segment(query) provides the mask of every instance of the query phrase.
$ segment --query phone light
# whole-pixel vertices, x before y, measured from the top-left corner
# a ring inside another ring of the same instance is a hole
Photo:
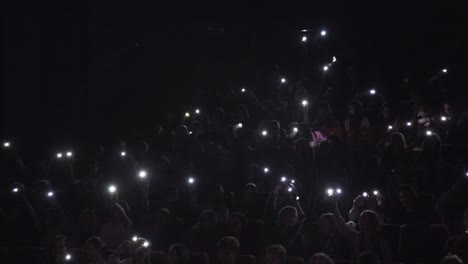
[[[339,187],[337,190],[336,188],[336,193],[339,194],[341,194],[342,191]]]
[[[267,130],[264,130],[261,132],[262,136],[267,136],[268,134]]]
[[[320,35],[323,37],[327,35],[327,31],[325,30],[321,30]]]
[[[308,101],[306,100],[302,100],[301,104],[302,104],[303,107],[306,107],[308,105]]]
[[[363,192],[362,195],[364,197],[368,197],[369,196],[367,192]]]
[[[10,142],[4,142],[3,145],[5,148],[9,148],[11,146]]]
[[[468,177],[468,172],[467,173],[466,171],[465,176]]]
[[[137,242],[138,240],[138,236],[133,236],[132,239],[133,242]]]
[[[372,95],[375,95],[376,94],[376,90],[374,89],[372,89],[368,92]]]
[[[188,178],[187,182],[190,184],[192,184],[196,181],[195,180],[193,177],[189,177],[191,178]]]
[[[108,191],[111,193],[115,193],[117,190],[116,186],[112,185],[108,187]]]
[[[445,116],[441,116],[441,118],[440,118],[442,122],[443,122],[447,121],[447,117]]]
[[[57,159],[58,157],[59,159],[63,157],[62,153],[57,153],[56,157],[57,155]]]
[[[427,130],[426,133],[427,136],[432,136],[433,132],[431,130]]]
[[[193,134],[193,132],[191,131],[189,131],[189,135]]]
[[[295,184],[295,180],[293,178],[291,181],[292,184]]]
[[[242,128],[243,126],[243,124],[241,123],[239,123],[235,126],[238,128]]]
[[[323,65],[323,71],[325,72],[329,70],[329,68],[326,64],[324,67]]]
[[[187,118],[191,117],[190,116],[190,113],[188,112],[186,112],[184,116]]]
[[[65,256],[65,260],[68,261],[70,261],[72,257],[71,256],[70,254],[66,254]]]
[[[411,127],[412,126],[412,122],[407,122],[406,125],[407,127]]]
[[[281,78],[280,82],[281,80],[281,83],[286,83],[286,79],[285,78]]]
[[[297,133],[298,132],[298,128],[296,127],[294,127],[293,130],[293,132]]]
[[[51,191],[50,191],[47,193],[47,197],[53,197],[54,195],[55,194]]]
[[[70,151],[69,150],[66,154],[67,157],[72,157],[73,153]]]
[[[241,88],[241,92],[244,93],[246,92],[246,89],[245,88]]]
[[[388,130],[392,130],[393,128],[392,124],[391,126],[390,124],[388,127]]]
[[[296,196],[296,201],[299,201],[300,199],[300,197],[298,196]]]
[[[282,178],[281,176],[281,182],[286,182],[287,178],[283,176]]]
[[[15,193],[16,193],[20,190],[18,188],[14,188],[11,190]]]
[[[333,189],[327,189],[327,192],[328,196],[332,196],[334,193]]]
[[[147,177],[147,172],[144,170],[140,170],[138,174],[139,178],[143,179]]]
[[[142,246],[146,248],[149,247],[149,243],[150,242],[146,241],[141,245],[144,245]]]
[[[195,112],[196,114],[200,114],[200,110],[198,109],[196,109]]]
[[[379,193],[377,190],[374,190],[373,193],[373,195],[377,196]]]
[[[268,173],[269,173],[269,168],[268,167],[264,167],[263,170],[265,174]]]
[[[123,151],[119,154],[123,157],[127,156],[126,155],[126,152],[124,151]]]
[[[290,186],[288,189],[288,192],[292,192],[293,190],[292,186],[291,188]]]
[[[334,63],[338,60],[337,59],[334,55],[332,58],[332,63]]]
[[[307,40],[307,36],[303,36],[301,40],[303,41],[301,42],[306,42]]]
[[[442,70],[443,73],[447,73],[449,71],[445,68],[443,69]]]

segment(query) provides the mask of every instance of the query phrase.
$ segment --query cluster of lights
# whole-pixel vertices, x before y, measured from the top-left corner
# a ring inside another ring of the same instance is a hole
[[[379,191],[375,190],[371,193],[375,196],[379,195]],[[364,197],[369,197],[369,193],[367,192],[363,192],[362,195]]]
[[[342,193],[342,190],[339,188],[336,189],[328,188],[326,192],[328,196],[339,195]]]
[[[69,151],[68,150],[65,154],[65,155],[67,158],[71,158],[73,156],[73,152]],[[57,158],[60,159],[63,157],[64,157],[64,156],[62,152],[58,152],[56,155]]]

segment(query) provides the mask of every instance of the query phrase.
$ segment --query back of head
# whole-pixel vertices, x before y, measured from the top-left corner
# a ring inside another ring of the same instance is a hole
[[[234,237],[230,236],[225,236],[218,241],[217,246],[219,250],[229,250],[238,251],[240,247],[239,241]]]
[[[266,248],[266,257],[265,261],[267,264],[272,263],[278,263],[278,262],[282,264],[286,263],[287,259],[287,252],[285,248],[282,245],[278,244],[274,244],[276,245],[272,245]],[[275,260],[271,260],[274,258],[275,258]]]
[[[463,261],[456,255],[450,254],[448,255],[442,259],[441,264],[463,264]]]
[[[373,252],[369,252],[364,252],[359,255],[358,260],[358,264],[380,264],[380,260],[378,256]]]
[[[181,244],[172,244],[169,249],[168,253],[169,263],[172,264],[185,264],[190,263],[190,253],[189,249],[185,246]]]
[[[309,264],[334,264],[334,262],[327,254],[323,253],[317,253],[312,256],[309,261]]]

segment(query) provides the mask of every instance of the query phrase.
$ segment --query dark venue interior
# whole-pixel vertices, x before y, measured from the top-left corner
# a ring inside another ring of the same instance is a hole
[[[3,4],[3,74],[0,143],[0,259],[1,263],[180,264],[267,264],[468,263],[468,91],[464,81],[467,49],[464,6],[461,1],[415,2],[352,1],[263,4],[194,3],[177,6],[151,1],[9,1]]]

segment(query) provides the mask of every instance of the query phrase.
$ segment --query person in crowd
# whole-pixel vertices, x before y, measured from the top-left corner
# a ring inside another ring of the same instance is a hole
[[[441,264],[461,264],[465,263],[456,255],[450,254],[448,255],[442,259]]]
[[[66,262],[66,255],[68,254],[67,243],[67,237],[63,235],[57,235],[50,245],[47,263],[58,264],[65,264]]]
[[[269,240],[270,244],[280,244],[284,246],[290,256],[303,257],[305,253],[305,240],[302,234],[302,223],[298,222],[298,213],[296,208],[292,206],[285,206],[280,210],[279,215],[278,223],[271,232],[271,236]]]
[[[173,244],[169,247],[168,256],[168,263],[171,264],[189,264],[191,255],[190,254],[190,250],[185,246],[181,244]]]
[[[394,216],[392,222],[400,225],[404,224],[415,223],[429,223],[438,221],[435,212],[430,203],[426,202],[419,198],[419,197],[414,189],[411,185],[402,185],[399,189],[399,200],[400,204],[399,209]]]
[[[217,244],[218,252],[219,264],[235,264],[236,262],[236,258],[239,253],[240,247],[239,241],[235,238],[233,237],[227,236],[220,239]]]
[[[345,130],[349,133],[353,130],[363,128],[369,128],[370,124],[368,119],[364,114],[362,103],[358,101],[352,101],[348,106],[348,113],[344,123]]]
[[[315,254],[310,258],[308,263],[311,264],[334,264],[334,262],[327,254],[323,253],[318,253],[316,254]]]
[[[154,219],[152,224],[149,228],[148,233],[149,238],[153,241],[153,249],[159,251],[163,251],[167,249],[172,244],[181,241],[182,237],[182,229],[178,221],[172,218],[171,212],[166,208],[159,208],[155,210],[153,218]]]
[[[448,243],[447,244],[447,250],[445,250],[451,254],[454,254],[460,257],[463,261],[463,262],[468,263],[468,209],[467,207],[464,211],[463,221],[464,227],[464,231],[449,239]]]
[[[391,134],[391,138],[389,144],[385,148],[382,159],[382,167],[389,170],[394,169],[400,169],[409,167],[409,158],[407,152],[407,144],[404,135],[401,133],[396,132]]]
[[[92,264],[106,264],[106,259],[104,255],[105,253],[105,248],[104,244],[100,238],[98,237],[90,237],[86,242],[85,248],[86,250],[86,254],[89,262],[87,263]]]
[[[385,217],[383,212],[383,208],[381,208],[382,200],[382,194],[378,191],[373,191],[377,193],[368,193],[366,192],[361,195],[358,195],[353,201],[353,205],[348,214],[348,220],[358,222],[361,215],[364,211],[368,210],[372,211],[378,215],[379,219],[379,223],[383,224],[385,221]]]
[[[139,238],[131,242],[127,240],[121,243],[117,248],[115,252],[108,257],[107,264],[151,264],[151,252],[152,244],[147,240],[143,238]]]
[[[274,244],[276,245],[271,245],[265,249],[265,264],[286,264],[287,258],[287,252],[285,248],[281,245],[279,244]]]
[[[316,119],[312,122],[312,127],[319,129],[330,128],[336,128],[340,127],[339,121],[334,117],[332,109],[330,103],[326,101],[323,101],[318,104],[318,115]]]
[[[116,248],[120,244],[128,237],[129,237],[132,225],[132,221],[127,215],[125,211],[119,203],[115,202],[111,210],[111,218],[109,222],[104,223],[101,227],[100,232],[100,236],[106,245],[111,248]]]
[[[216,251],[216,243],[220,237],[219,233],[217,216],[215,211],[210,210],[204,210],[200,215],[197,223],[190,231],[188,240],[188,244],[193,251],[204,252],[210,254],[214,254]]]

